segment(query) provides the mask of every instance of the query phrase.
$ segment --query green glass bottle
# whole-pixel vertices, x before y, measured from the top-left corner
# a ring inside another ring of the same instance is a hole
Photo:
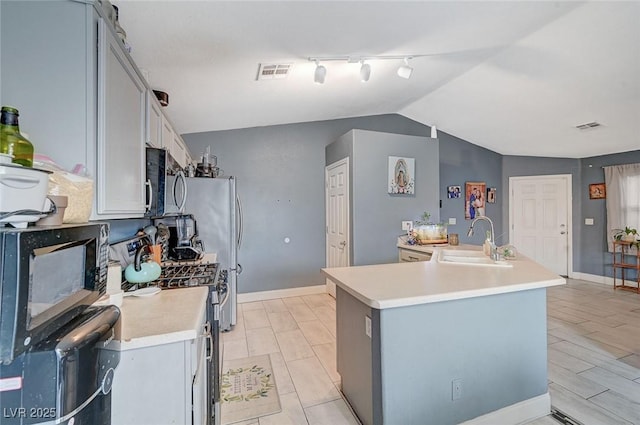
[[[21,135],[18,122],[19,112],[17,109],[7,106],[3,106],[0,111],[0,153],[8,154],[14,156],[12,162],[18,164],[28,167],[32,167],[34,150],[32,143]]]

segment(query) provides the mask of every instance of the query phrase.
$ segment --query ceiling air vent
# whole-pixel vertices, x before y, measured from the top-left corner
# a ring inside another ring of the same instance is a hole
[[[286,78],[289,74],[294,64],[260,64],[259,67],[257,80],[265,80],[282,79]]]
[[[586,124],[577,125],[576,128],[580,130],[588,130],[596,128],[602,126],[600,123],[593,121],[595,122],[584,123]]]

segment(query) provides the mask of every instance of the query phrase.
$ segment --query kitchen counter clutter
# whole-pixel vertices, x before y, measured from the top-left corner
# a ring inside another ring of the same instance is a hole
[[[120,308],[122,313],[122,331],[121,351],[123,351],[169,343],[194,339],[201,334],[201,325],[205,314],[208,291],[208,287],[182,288],[178,290],[164,290],[154,295],[143,297],[130,296],[125,298]]]
[[[483,255],[480,247],[462,246],[409,246],[408,249],[431,255],[431,260],[399,263],[323,269],[324,274],[336,283],[337,370],[341,377],[342,391],[363,425],[423,423],[424,417],[437,424],[512,424],[523,423],[547,415],[551,409],[547,384],[546,287],[565,284],[564,279],[523,256],[508,261],[495,261]]]

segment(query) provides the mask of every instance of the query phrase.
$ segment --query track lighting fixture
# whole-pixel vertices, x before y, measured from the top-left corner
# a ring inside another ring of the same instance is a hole
[[[361,83],[362,82],[366,82],[369,80],[371,72],[371,66],[363,61],[361,61],[360,76]]]
[[[314,82],[317,84],[322,84],[325,82],[326,74],[326,67],[320,65],[318,61],[316,59],[315,64],[316,62],[316,67],[314,75]]]
[[[409,79],[411,76],[413,69],[413,68],[409,66],[407,57],[405,57],[404,60],[404,65],[400,66],[397,71],[397,75],[402,78]]]
[[[364,61],[395,60],[403,60],[404,64],[397,69],[397,75],[402,78],[407,79],[411,77],[413,70],[409,65],[409,60],[414,58],[431,56],[434,54],[413,54],[415,55],[391,56],[340,56],[318,57],[309,57],[308,60],[316,64],[314,76],[314,82],[320,84],[324,83],[327,71],[319,62],[336,61],[341,61],[349,63],[360,63],[360,79],[363,83],[369,81],[371,74],[371,65]]]

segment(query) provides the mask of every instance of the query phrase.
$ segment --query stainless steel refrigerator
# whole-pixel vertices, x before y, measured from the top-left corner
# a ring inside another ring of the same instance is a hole
[[[230,330],[237,320],[237,292],[238,276],[242,270],[237,254],[242,242],[242,210],[236,187],[236,179],[231,177],[205,178],[189,177],[186,180],[186,200],[183,211],[187,214],[192,214],[196,220],[198,237],[202,241],[205,252],[217,252],[217,261],[220,265],[220,274],[223,278],[226,274],[228,296],[223,298],[221,306],[220,330],[225,331]]]

